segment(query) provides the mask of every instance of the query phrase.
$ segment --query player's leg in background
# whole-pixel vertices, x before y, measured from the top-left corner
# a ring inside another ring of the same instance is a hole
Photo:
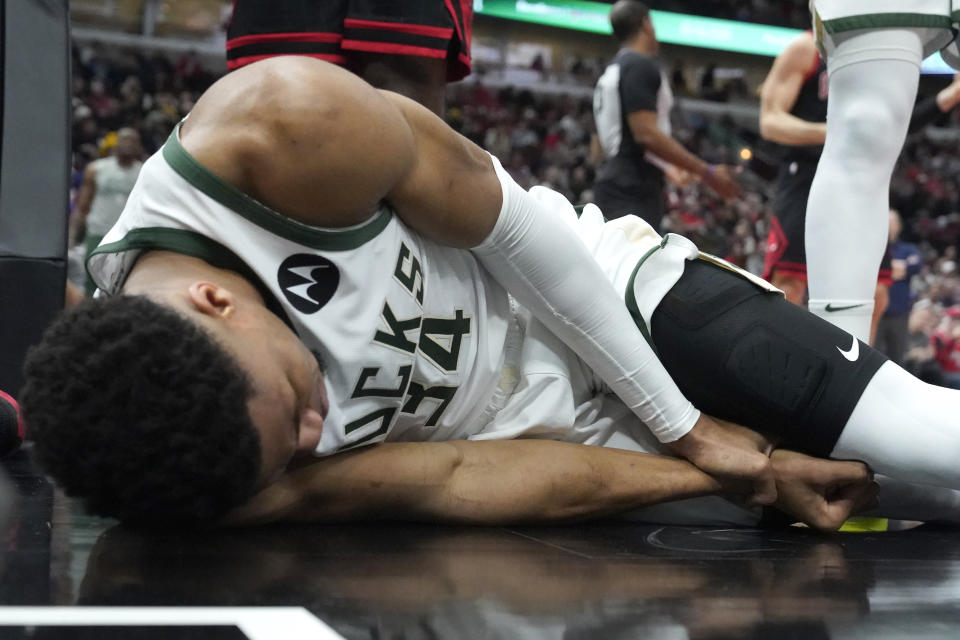
[[[771,216],[771,226],[766,243],[764,269],[761,276],[783,292],[787,301],[803,308],[806,302],[807,282],[805,259],[803,248],[803,211],[799,211],[799,219],[793,220],[788,216]]]
[[[874,296],[874,306],[870,329],[870,344],[889,357],[891,356],[886,349],[877,347],[879,341],[883,341],[879,331],[890,301],[889,289],[892,283],[892,249],[889,241],[884,252],[877,278]]]
[[[884,315],[878,325],[877,348],[893,361],[902,366],[904,364],[907,345],[909,313],[893,315]]]
[[[894,164],[904,142],[916,94],[923,51],[921,31],[907,29],[852,32],[844,37],[828,52],[829,92],[826,142],[807,205],[806,242],[810,310],[865,342],[869,341],[877,274],[886,243],[889,181]]]
[[[784,292],[786,300],[791,303],[801,307],[805,306],[806,284],[806,279],[791,275],[786,275],[779,271],[775,271],[770,279],[771,284]]]
[[[804,229],[808,196],[816,166],[812,161],[802,163],[795,161],[781,167],[777,182],[776,193],[773,203],[773,214],[770,218],[768,235],[766,241],[763,277],[784,293],[788,302],[802,307],[806,305],[807,289],[807,277]]]
[[[889,304],[889,289],[887,284],[878,282],[875,287],[873,313],[872,313],[869,336],[871,345],[876,345],[879,324]],[[880,352],[887,353],[882,348]]]

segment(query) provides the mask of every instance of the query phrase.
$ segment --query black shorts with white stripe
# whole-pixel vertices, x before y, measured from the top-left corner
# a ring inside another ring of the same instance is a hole
[[[228,27],[227,50],[227,67],[232,70],[262,59],[280,55],[304,55],[343,65],[349,65],[351,52],[368,52],[392,55],[407,55],[447,60],[447,76],[449,81],[458,80],[469,74],[472,7],[470,0],[409,0],[390,2],[379,0],[235,0],[233,16]]]

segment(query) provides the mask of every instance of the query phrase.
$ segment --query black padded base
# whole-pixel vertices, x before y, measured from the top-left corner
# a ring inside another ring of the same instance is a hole
[[[50,260],[0,256],[0,388],[17,398],[22,382],[22,365],[27,349],[39,341],[45,328],[63,307],[65,288],[65,262],[61,260]]]
[[[20,446],[23,436],[21,428],[22,422],[20,418],[18,408],[13,400],[0,390],[0,459],[14,451]]]
[[[829,455],[865,387],[887,358],[864,343],[857,343],[858,357],[851,363],[840,351],[852,352],[853,336],[785,300],[779,294],[767,292],[734,273],[703,261],[693,261],[686,264],[684,275],[661,302],[651,320],[652,338],[661,359],[688,399],[703,412],[779,437],[785,446],[818,456]]]

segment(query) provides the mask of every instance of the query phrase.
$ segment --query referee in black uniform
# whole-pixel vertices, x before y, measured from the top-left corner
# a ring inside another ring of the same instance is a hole
[[[657,59],[658,44],[647,6],[636,0],[619,0],[611,9],[610,20],[614,35],[621,47],[598,82],[594,95],[594,112],[599,140],[605,156],[594,186],[595,201],[609,220],[629,214],[638,215],[658,230],[665,212],[664,173],[679,183],[700,179],[723,197],[734,197],[740,192],[730,167],[709,165],[687,151],[670,136],[669,114],[673,100],[668,81],[664,78]]]

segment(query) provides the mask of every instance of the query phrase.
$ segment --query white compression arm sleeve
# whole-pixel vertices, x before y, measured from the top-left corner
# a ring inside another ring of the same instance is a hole
[[[516,183],[492,157],[503,190],[503,202],[499,217],[490,235],[472,251],[499,283],[580,356],[652,431],[661,442],[671,442],[685,435],[701,415],[683,395],[645,340],[629,314],[623,301],[574,231]]]

